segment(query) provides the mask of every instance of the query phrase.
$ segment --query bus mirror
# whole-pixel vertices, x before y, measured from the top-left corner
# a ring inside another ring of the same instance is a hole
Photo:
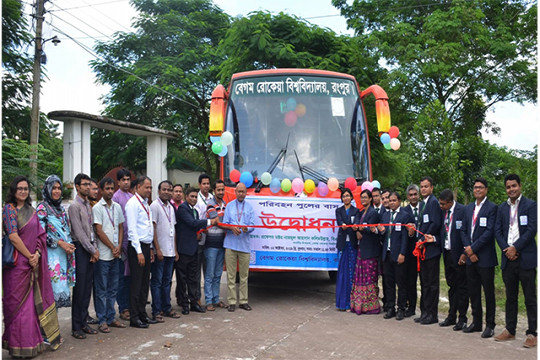
[[[209,123],[209,128],[210,136],[221,136],[224,129],[224,122],[226,107],[227,93],[224,87],[220,84],[213,90],[210,108]]]
[[[378,85],[373,85],[362,91],[360,95],[361,99],[372,93],[376,100],[376,111],[378,130],[379,134],[381,133],[388,132],[391,126],[390,113],[388,102],[388,97],[384,89]]]

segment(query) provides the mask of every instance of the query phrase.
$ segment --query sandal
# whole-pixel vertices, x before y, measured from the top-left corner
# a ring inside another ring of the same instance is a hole
[[[125,321],[129,321],[130,319],[130,315],[129,310],[125,310],[119,315],[120,319],[121,319]]]
[[[215,311],[215,309],[213,305],[212,304],[208,304],[207,306],[206,304],[206,310],[209,311]]]
[[[84,332],[84,333],[94,335],[98,333],[99,332],[94,329],[88,326],[85,326],[80,329]]]
[[[157,314],[152,316],[152,320],[154,320],[158,322],[159,323],[164,323],[164,319],[162,315],[161,314]]]
[[[172,318],[180,318],[180,313],[179,315],[176,311],[172,310],[164,314],[164,316]]]
[[[110,327],[121,328],[126,328],[126,325],[117,320],[115,320],[109,324]]]
[[[72,336],[77,339],[86,339],[86,335],[81,331],[83,330],[75,330],[77,331],[72,331]]]
[[[106,323],[103,323],[99,325],[98,330],[103,333],[110,333],[110,329]]]
[[[221,308],[228,308],[228,305],[223,302],[224,301],[219,301],[219,303],[215,304],[216,307]]]

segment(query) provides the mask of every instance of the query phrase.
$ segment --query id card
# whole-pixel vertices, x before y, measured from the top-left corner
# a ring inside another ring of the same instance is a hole
[[[351,223],[354,224],[355,216],[351,216]]]
[[[462,221],[460,220],[456,220],[455,225],[456,223],[456,229],[458,229],[458,230],[462,228]]]
[[[520,223],[521,226],[525,226],[528,225],[528,219],[527,215],[523,215],[519,217]]]
[[[114,245],[118,245],[119,241],[119,235],[117,231],[115,231],[113,237],[113,243]]]
[[[395,231],[401,231],[402,227],[401,224],[396,224],[395,227]]]
[[[423,217],[423,223],[428,223],[429,221],[429,214],[424,214]]]
[[[479,226],[482,227],[486,227],[487,225],[487,218],[485,217],[480,217],[479,222]]]
[[[174,236],[174,228],[172,227],[170,227],[170,237],[173,238]]]

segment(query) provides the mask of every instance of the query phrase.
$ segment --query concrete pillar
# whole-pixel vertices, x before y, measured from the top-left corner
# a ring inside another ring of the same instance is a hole
[[[147,175],[152,181],[153,186],[152,199],[158,199],[158,186],[161,181],[167,179],[167,170],[165,165],[165,161],[167,154],[167,138],[157,135],[150,136],[147,136]]]
[[[91,148],[90,144],[91,140],[91,127],[90,125],[79,120],[64,120],[63,149],[63,159],[64,163],[63,172],[63,183],[72,183],[77,174],[83,172],[90,176],[91,176]],[[75,189],[73,187],[72,198],[75,198]]]

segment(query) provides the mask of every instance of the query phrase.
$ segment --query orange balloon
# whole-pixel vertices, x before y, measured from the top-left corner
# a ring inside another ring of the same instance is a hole
[[[298,117],[303,117],[306,113],[306,106],[303,104],[298,104],[296,107],[295,111]]]
[[[336,191],[339,187],[339,181],[335,178],[333,177],[329,179],[327,184],[330,191]]]

